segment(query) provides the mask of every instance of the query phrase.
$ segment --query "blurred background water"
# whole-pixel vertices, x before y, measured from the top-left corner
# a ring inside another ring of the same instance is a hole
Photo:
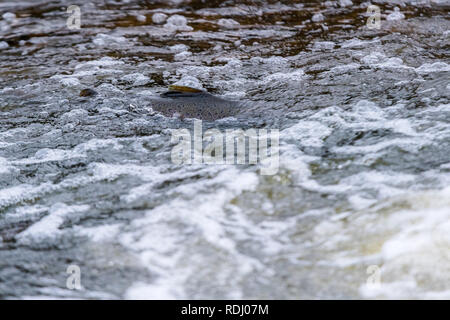
[[[449,2],[439,0],[353,1],[182,1],[0,1],[0,212],[0,298],[164,298],[171,299],[224,298],[235,299],[372,298],[450,298],[450,207]],[[245,116],[204,123],[208,128],[263,128],[280,130],[280,169],[274,176],[259,175],[259,165],[176,165],[171,162],[171,128],[193,128],[193,119],[168,118],[149,109],[149,97],[165,92],[167,86],[186,77],[194,77],[209,93],[246,102]],[[68,265],[80,266],[82,290],[69,290],[66,286]],[[367,28],[367,8],[371,4],[380,7],[380,29]],[[69,5],[80,6],[81,29],[67,27]],[[79,96],[83,89],[96,90],[97,96]]]

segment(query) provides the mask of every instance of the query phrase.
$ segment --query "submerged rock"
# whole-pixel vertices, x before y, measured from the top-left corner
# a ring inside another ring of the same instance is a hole
[[[151,97],[150,104],[153,110],[161,113],[166,116],[173,116],[178,115],[184,118],[196,118],[201,120],[212,121],[219,119],[236,115],[240,111],[239,102],[227,100],[214,96],[205,91],[189,87],[181,86],[169,86],[169,90],[158,97]]]
[[[94,96],[97,95],[97,92],[94,90],[87,88],[82,90],[81,89],[79,96],[82,97]]]

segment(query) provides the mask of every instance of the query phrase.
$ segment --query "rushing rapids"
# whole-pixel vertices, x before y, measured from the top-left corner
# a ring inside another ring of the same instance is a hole
[[[92,0],[70,8],[72,1],[38,1],[0,1],[0,298],[209,298],[289,299],[306,298],[450,298],[450,158],[449,9],[447,0],[373,0],[379,12],[363,1],[134,1]],[[279,131],[279,168],[274,175],[260,175],[261,164],[181,164],[172,162],[172,130],[190,130],[197,119],[203,119],[203,130],[254,129]],[[79,291],[68,285],[69,277],[79,269],[81,276]],[[191,86],[197,84],[193,93],[168,85]]]

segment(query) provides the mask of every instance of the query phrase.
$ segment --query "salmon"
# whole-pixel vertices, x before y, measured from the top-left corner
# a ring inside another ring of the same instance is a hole
[[[194,118],[207,121],[211,121],[236,115],[239,110],[239,102],[227,100],[217,97],[207,92],[193,88],[181,86],[169,86],[169,91],[163,93],[158,97],[154,97],[150,98],[150,105],[153,110],[170,117],[178,115],[182,118]]]

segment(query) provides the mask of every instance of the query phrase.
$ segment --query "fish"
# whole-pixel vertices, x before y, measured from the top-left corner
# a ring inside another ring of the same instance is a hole
[[[240,110],[238,101],[227,100],[213,95],[205,91],[185,86],[170,85],[168,91],[154,97],[150,97],[150,107],[155,111],[169,117],[175,116],[179,115],[181,119],[186,118],[194,118],[207,121],[214,121],[223,118],[234,116],[238,114]]]

